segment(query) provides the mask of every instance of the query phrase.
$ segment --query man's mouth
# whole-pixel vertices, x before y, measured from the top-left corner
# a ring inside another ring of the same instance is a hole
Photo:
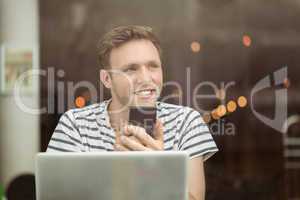
[[[139,90],[135,92],[134,93],[134,94],[142,98],[149,98],[155,95],[156,94],[156,90],[154,89],[141,89],[143,90]]]

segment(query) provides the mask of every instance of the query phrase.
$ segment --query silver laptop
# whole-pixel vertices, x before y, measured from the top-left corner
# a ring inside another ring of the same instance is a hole
[[[41,153],[37,155],[36,162],[36,186],[37,200],[134,200],[183,200],[187,199],[187,161],[188,157],[185,152],[180,152],[152,151],[150,152],[117,152],[83,153]]]

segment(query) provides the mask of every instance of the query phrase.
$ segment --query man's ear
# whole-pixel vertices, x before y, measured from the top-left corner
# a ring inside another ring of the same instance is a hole
[[[100,72],[100,80],[104,86],[108,89],[110,89],[112,87],[111,78],[111,77],[108,71],[103,69],[101,69]]]

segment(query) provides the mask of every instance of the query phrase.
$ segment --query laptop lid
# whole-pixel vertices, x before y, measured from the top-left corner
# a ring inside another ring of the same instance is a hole
[[[149,152],[114,152],[80,153],[41,153],[36,156],[36,184],[37,200],[56,200],[60,199],[69,200],[80,200],[84,199],[93,200],[142,200],[151,200],[155,199],[168,200],[180,200],[187,199],[187,161],[188,157],[185,152],[180,152],[153,151]]]

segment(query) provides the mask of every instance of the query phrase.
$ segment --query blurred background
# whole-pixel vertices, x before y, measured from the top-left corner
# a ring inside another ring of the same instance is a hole
[[[162,96],[168,102],[186,105],[200,110],[209,126],[220,151],[205,163],[207,190],[206,199],[211,200],[228,198],[233,199],[257,199],[262,200],[285,199],[300,199],[300,84],[299,76],[300,50],[300,1],[296,0],[247,1],[243,0],[163,0],[142,1],[138,0],[71,0],[67,1],[55,0],[26,0],[0,0],[1,82],[0,107],[0,183],[7,192],[15,179],[23,174],[34,174],[34,157],[37,152],[45,151],[53,131],[62,113],[71,108],[84,106],[109,98],[109,94],[100,84],[96,49],[98,41],[104,33],[119,25],[144,25],[151,26],[160,38],[163,50],[164,81],[175,81],[180,84],[182,91],[171,85],[164,88]],[[36,75],[23,81],[17,99],[13,85],[21,74],[29,69],[40,70]],[[257,83],[267,77],[271,84],[254,93],[254,89]],[[257,116],[263,116],[271,120],[283,115],[283,121],[275,121],[272,126]],[[194,93],[213,96],[210,98],[200,98],[193,101],[191,97]],[[93,84],[94,88],[78,87],[84,80]],[[288,109],[286,117],[283,109],[276,112],[277,107]],[[39,108],[43,108],[42,112],[34,112]],[[282,75],[275,75],[277,70]]]

